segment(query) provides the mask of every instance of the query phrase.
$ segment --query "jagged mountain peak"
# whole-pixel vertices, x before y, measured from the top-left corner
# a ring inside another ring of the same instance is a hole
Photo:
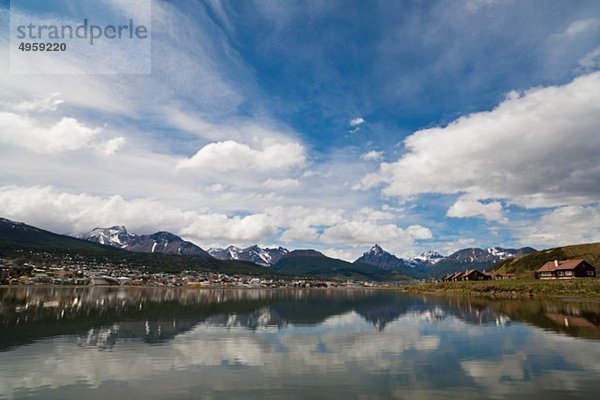
[[[275,248],[261,247],[255,244],[245,248],[242,248],[232,245],[225,248],[212,248],[208,250],[209,254],[218,259],[223,260],[235,260],[248,261],[262,266],[269,267],[273,266],[280,258],[289,253],[289,251],[282,247]]]
[[[379,268],[386,270],[396,270],[406,266],[406,262],[402,259],[397,257],[390,253],[386,251],[380,246],[376,244],[371,247],[369,251],[365,252],[361,257],[354,261],[354,263],[359,264],[366,264],[373,265]]]
[[[374,244],[369,251],[369,253],[378,254],[380,254],[386,252],[382,247],[377,244]]]

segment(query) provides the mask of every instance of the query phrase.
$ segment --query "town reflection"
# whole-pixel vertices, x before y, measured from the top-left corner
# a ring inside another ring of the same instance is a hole
[[[536,398],[597,398],[600,371],[599,312],[597,303],[518,300],[495,300],[409,296],[393,290],[257,290],[165,288],[92,288],[0,288],[0,398],[135,398],[358,398]]]
[[[62,335],[76,335],[81,346],[104,348],[111,348],[121,339],[140,339],[149,344],[161,343],[172,339],[177,335],[191,330],[199,324],[225,328],[239,327],[250,330],[319,324],[332,317],[354,312],[380,332],[390,323],[407,314],[434,323],[450,317],[475,325],[505,325],[515,321],[527,323],[544,329],[564,333],[571,336],[600,339],[600,305],[596,303],[567,303],[558,301],[508,300],[489,300],[473,298],[452,298],[410,297],[394,291],[368,290],[282,290],[155,288],[101,288],[19,287],[0,289],[0,351],[47,337]]]

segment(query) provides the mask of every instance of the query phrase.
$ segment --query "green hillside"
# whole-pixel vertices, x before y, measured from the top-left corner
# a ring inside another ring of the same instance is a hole
[[[576,259],[582,259],[586,261],[597,268],[600,268],[600,243],[586,244],[567,246],[543,250],[521,257],[509,259],[493,267],[494,272],[515,273],[523,277],[533,277],[535,271],[541,267],[546,262],[555,260]]]
[[[57,234],[25,224],[0,218],[0,245],[5,248],[14,246],[22,248],[31,248],[60,249],[74,251],[83,251],[93,253],[108,253],[112,254],[125,252],[124,251],[113,247],[107,246],[68,236]]]

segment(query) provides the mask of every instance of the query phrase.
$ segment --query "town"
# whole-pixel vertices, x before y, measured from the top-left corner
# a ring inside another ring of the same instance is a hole
[[[386,287],[397,286],[397,284],[388,282],[368,282],[352,279],[344,280],[290,277],[278,275],[253,276],[249,275],[196,270],[183,270],[179,272],[166,272],[156,271],[143,265],[132,265],[126,262],[102,261],[76,254],[59,256],[46,252],[31,251],[21,251],[22,256],[14,258],[0,258],[0,285],[39,285],[90,286],[138,286],[161,287],[236,288],[317,288]]]

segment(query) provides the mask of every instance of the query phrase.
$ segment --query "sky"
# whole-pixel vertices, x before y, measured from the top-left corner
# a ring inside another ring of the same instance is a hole
[[[317,249],[331,256],[353,261],[375,243],[398,256],[409,257],[431,249],[446,255],[460,248],[497,246],[545,248],[600,240],[600,1],[457,0],[453,1],[280,1],[152,0],[151,74],[11,74],[8,57],[0,57],[0,216],[62,233],[86,232],[96,227],[125,225],[130,232],[145,234],[166,229],[204,248],[254,244]],[[79,12],[131,13],[142,12],[133,0],[78,2]],[[0,0],[0,53],[7,55],[9,47],[9,1]],[[52,10],[57,21],[72,11],[73,1],[55,0]]]

